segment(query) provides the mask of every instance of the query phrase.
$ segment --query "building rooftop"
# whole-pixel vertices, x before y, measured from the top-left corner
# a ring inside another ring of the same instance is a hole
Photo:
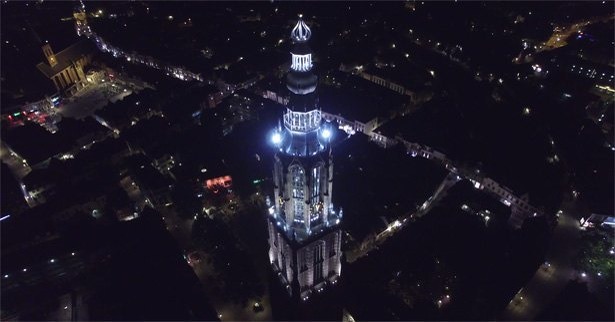
[[[17,153],[23,157],[32,166],[57,154],[68,151],[71,147],[71,143],[64,140],[58,135],[52,134],[39,125],[31,123],[26,123],[25,125],[8,130],[3,136],[3,140]]]
[[[336,71],[321,77],[321,83],[317,89],[319,98],[319,106],[325,112],[342,115],[345,119],[366,122],[376,117],[384,117],[389,113],[398,109],[410,99],[406,96],[404,96],[366,80],[358,76],[353,75]],[[330,83],[334,83],[334,86],[328,86],[322,83]]]
[[[261,91],[271,91],[283,96],[288,96],[289,92],[286,87],[285,83],[281,79],[276,77],[270,76],[271,77],[266,77],[260,80],[252,87]]]
[[[426,103],[418,110],[413,113],[398,117],[384,124],[378,128],[376,132],[392,138],[399,136],[408,141],[423,144],[441,152],[456,160],[470,158],[472,155],[473,146],[464,122],[459,122],[460,117],[458,111],[446,108],[451,104],[451,100],[441,99],[435,99]],[[450,139],[455,136],[455,140]]]
[[[45,61],[41,62],[37,64],[37,68],[45,75],[50,78],[63,70],[71,65],[75,61],[81,57],[85,55],[92,54],[97,50],[94,44],[88,40],[82,40],[74,44],[55,54],[57,62],[56,66],[51,66]]]
[[[17,180],[16,180],[8,166],[4,163],[1,163],[1,169],[0,176],[2,179],[0,182],[1,186],[0,193],[0,217],[7,215],[14,215],[26,209],[27,207]]]
[[[228,84],[238,85],[251,79],[257,76],[256,75],[247,71],[247,70],[240,68],[231,68],[227,70],[221,70],[219,74],[221,79]]]
[[[162,174],[151,165],[151,160],[143,155],[136,155],[130,157],[127,161],[129,165],[130,171],[134,176],[133,179],[140,185],[144,185],[140,188],[154,191],[168,189],[172,182],[170,179]]]
[[[59,131],[55,133],[74,145],[81,143],[85,143],[87,142],[82,142],[84,138],[88,137],[93,139],[97,134],[105,133],[109,131],[109,129],[105,127],[91,117],[86,117],[86,118],[79,120],[71,118],[65,118],[57,124]]]
[[[431,78],[427,71],[412,64],[408,63],[402,63],[394,67],[388,66],[378,68],[374,66],[368,67],[365,71],[366,73],[374,75],[402,86],[412,91],[420,90],[426,87],[428,82],[430,82]]]

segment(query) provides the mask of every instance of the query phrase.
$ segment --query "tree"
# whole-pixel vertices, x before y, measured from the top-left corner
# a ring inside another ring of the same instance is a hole
[[[202,203],[196,195],[196,189],[190,181],[184,180],[179,180],[175,185],[171,193],[172,199],[180,217],[186,219],[202,213]]]

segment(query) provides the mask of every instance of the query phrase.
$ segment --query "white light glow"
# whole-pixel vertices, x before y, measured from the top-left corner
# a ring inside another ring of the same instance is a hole
[[[276,132],[272,135],[272,137],[271,139],[274,144],[280,144],[282,141],[282,137],[280,133]]]
[[[292,54],[292,62],[291,69],[292,69],[296,71],[307,71],[311,69],[312,67],[312,61],[311,54],[301,55]]]
[[[332,134],[330,130],[328,129],[324,129],[322,132],[322,137],[326,139],[329,139],[330,138]]]
[[[284,124],[286,128],[292,131],[297,132],[303,132],[303,133],[315,130],[320,126],[322,118],[321,112],[318,110],[314,110],[307,112],[303,112],[293,111],[287,108],[287,111],[284,115]]]
[[[291,38],[297,42],[304,42],[308,40],[311,36],[311,32],[310,28],[306,25],[300,17],[300,18],[295,27],[292,29],[291,34]]]

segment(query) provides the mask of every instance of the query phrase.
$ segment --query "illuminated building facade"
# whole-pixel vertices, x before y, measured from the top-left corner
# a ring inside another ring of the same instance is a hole
[[[51,80],[58,91],[68,96],[71,96],[83,88],[87,85],[87,81],[84,69],[90,64],[92,57],[96,50],[94,46],[85,41],[80,41],[57,53],[53,51],[49,43],[46,43],[41,47],[46,60],[37,64],[37,68],[47,77]]]
[[[75,21],[75,28],[78,36],[86,35],[89,38],[92,32],[87,20],[87,16],[84,3],[80,0],[80,5],[76,7],[73,12],[73,16]]]
[[[230,189],[232,186],[232,180],[231,176],[225,175],[227,176],[223,176],[206,180],[205,185],[205,187],[209,190],[215,192],[213,193],[218,193],[220,189]]]
[[[276,149],[273,174],[274,182],[274,201],[269,204],[269,258],[274,270],[291,296],[306,300],[315,292],[320,292],[329,284],[335,284],[341,273],[341,233],[339,226],[342,215],[341,211],[336,212],[332,203],[333,173],[333,165],[330,142],[335,129],[323,120],[316,93],[317,78],[312,72],[312,55],[307,43],[311,36],[311,31],[301,18],[290,33],[294,44],[291,52],[292,64],[285,81],[290,95],[283,121],[272,133],[271,140]]]

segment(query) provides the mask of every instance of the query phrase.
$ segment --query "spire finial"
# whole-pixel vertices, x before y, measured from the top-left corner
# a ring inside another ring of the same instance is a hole
[[[303,14],[299,14],[299,18],[297,23],[291,32],[291,38],[296,42],[303,42],[307,41],[310,37],[311,35],[311,31],[310,29],[305,23],[302,19]]]

